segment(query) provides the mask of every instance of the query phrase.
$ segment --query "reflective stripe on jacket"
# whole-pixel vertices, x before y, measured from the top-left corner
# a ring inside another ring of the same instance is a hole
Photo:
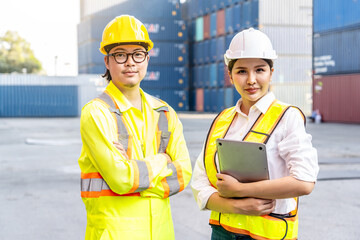
[[[255,239],[267,240],[268,239],[282,239],[286,233],[285,239],[297,239],[298,227],[297,209],[286,216],[274,216],[270,215],[262,216],[253,216],[238,214],[228,214],[211,211],[209,223],[215,225],[220,225],[225,229],[230,232],[248,235]],[[217,177],[216,179],[217,168],[215,159],[216,151],[216,139],[220,138],[224,138],[230,126],[236,115],[235,106],[224,110],[216,117],[209,131],[205,145],[204,156],[204,164],[208,178],[212,186],[216,187]],[[243,140],[262,143],[266,143],[280,120],[290,106],[275,100],[271,105],[265,114],[261,114]]]
[[[142,101],[142,111],[133,108],[119,90],[110,82],[103,95],[87,104],[82,110],[81,123],[81,133],[83,144],[82,152],[79,161],[81,172],[81,195],[87,210],[87,222],[86,239],[174,239],[174,234],[168,197],[183,190],[189,182],[191,177],[191,163],[182,131],[182,126],[173,109],[164,102],[145,93],[141,89]],[[113,141],[121,142],[131,160],[127,160],[114,146]],[[172,158],[172,163],[167,163],[166,157],[162,153],[166,153]]]

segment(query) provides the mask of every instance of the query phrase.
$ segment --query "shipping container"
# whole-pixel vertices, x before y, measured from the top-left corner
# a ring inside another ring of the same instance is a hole
[[[310,56],[312,53],[312,30],[310,27],[298,26],[266,26],[259,29],[268,36],[271,40],[273,47],[278,55],[284,54],[285,55],[306,55]]]
[[[151,89],[143,88],[143,90],[147,93],[160,99],[166,102],[176,111],[187,111],[189,110],[189,106],[188,89]]]
[[[201,78],[202,78],[204,83],[204,87],[205,87],[209,86],[211,81],[210,70],[210,66],[211,65],[207,64],[203,66],[203,72]]]
[[[312,27],[312,0],[298,0],[294,1],[284,0],[263,0],[259,2],[259,25],[268,26],[280,26],[285,24],[288,26],[305,26]]]
[[[182,66],[178,67],[174,66],[155,66],[149,65],[147,71],[146,75],[141,83],[141,87],[148,88],[187,88],[189,87],[188,68]]]
[[[234,106],[234,101],[233,96],[234,88],[232,87],[226,87],[228,88],[224,88],[225,93],[224,94],[224,107],[227,108]]]
[[[225,47],[225,36],[223,36],[218,38],[217,39],[216,44],[217,46],[217,50],[216,48],[217,52],[216,54],[217,56],[217,61],[224,61]]]
[[[154,42],[154,46],[149,52],[150,60],[149,64],[164,65],[172,65],[176,66],[180,65],[184,65],[188,64],[188,44],[184,43],[161,42]]]
[[[360,2],[357,0],[332,0],[331,3],[327,0],[314,0],[314,4],[313,8],[314,14],[314,22],[313,20],[314,28],[314,32],[316,33],[335,30],[353,26],[360,26]]]
[[[272,80],[272,82],[281,82],[279,83],[288,82],[306,82],[311,81],[311,71],[312,67],[311,66],[312,62],[311,59],[311,55],[307,56],[300,56],[302,55],[296,56],[288,56],[284,55],[277,58],[274,63],[274,70]]]
[[[196,20],[196,41],[202,41],[204,38],[204,28],[203,28],[204,26],[203,17],[198,17]]]
[[[218,88],[217,90],[216,88],[216,93],[217,97],[216,101],[214,105],[213,111],[215,112],[219,112],[225,109],[225,92],[223,88]]]
[[[313,93],[313,110],[319,110],[324,122],[333,122],[356,123],[360,123],[360,74],[348,74],[344,75],[322,76],[317,76],[314,78]]]
[[[225,10],[223,9],[218,11],[217,12],[216,17],[217,15],[216,26],[216,35],[219,36],[225,35],[226,30],[225,29]]]
[[[210,65],[210,70],[209,68],[210,74],[210,80],[209,85],[206,86],[210,87],[216,87],[218,85],[217,76],[218,72],[217,74],[217,65],[218,64],[214,63]]]
[[[211,35],[210,37],[210,15],[206,15],[203,17],[204,25],[204,31],[203,35],[204,39],[210,39]]]
[[[233,33],[234,31],[233,24],[234,26],[233,21],[233,8],[226,8],[225,13],[225,32],[228,33]]]
[[[237,32],[241,31],[245,26],[244,27],[243,14],[243,4],[238,4],[233,7],[232,19],[234,31]]]
[[[65,86],[23,85],[0,85],[0,117],[73,117],[79,115],[78,108],[78,86]]]
[[[347,29],[340,31],[323,34],[314,34],[314,70],[315,74],[333,74],[356,73],[360,72],[360,53],[359,49],[360,39],[360,26],[359,28]]]
[[[211,90],[209,88],[205,88],[204,91],[204,111],[206,112],[210,112],[212,107],[212,101]]]
[[[259,0],[251,0],[251,26],[257,28],[259,24]]]
[[[210,17],[210,36],[212,37],[216,37],[217,33],[216,31],[217,21],[216,23],[217,19],[216,12],[215,12],[211,14]]]
[[[209,50],[207,54],[208,54],[210,53],[211,58],[210,56],[212,62],[215,62],[217,59],[217,40],[218,39],[214,38],[210,40],[210,52]]]
[[[124,14],[132,15],[138,18],[148,18],[177,19],[181,20],[181,14],[180,1],[174,0],[157,0],[147,1],[139,0],[123,1],[119,3],[119,0],[115,5],[112,0],[111,3],[105,3],[109,1],[88,0],[84,0],[81,5],[81,10],[82,20],[85,19],[85,15],[90,16],[90,15],[103,16],[118,16]],[[100,5],[112,5],[106,8],[104,7],[100,7]],[[92,11],[87,10],[91,9]],[[150,11],[148,10],[153,9]]]
[[[251,2],[249,1],[245,1],[243,4],[243,9],[242,7],[243,13],[242,11],[243,21],[244,26],[243,24],[244,29],[245,28],[248,28],[252,26],[252,24],[251,19],[252,21],[251,14]]]
[[[203,42],[204,56],[204,63],[207,64],[211,62],[211,55],[209,49],[210,51],[210,40],[206,40]]]
[[[203,112],[204,110],[204,90],[203,88],[199,88],[197,89],[196,90],[196,105],[195,110],[199,112]]]

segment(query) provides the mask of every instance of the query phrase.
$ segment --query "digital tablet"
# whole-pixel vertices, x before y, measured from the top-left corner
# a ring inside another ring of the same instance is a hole
[[[262,143],[247,142],[243,141],[238,141],[222,139],[217,139],[216,141],[219,164],[220,172],[226,174],[231,175],[239,181],[244,183],[270,179],[269,178],[266,150],[266,145]]]

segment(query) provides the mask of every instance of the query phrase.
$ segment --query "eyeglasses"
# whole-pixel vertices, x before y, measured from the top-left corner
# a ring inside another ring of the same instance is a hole
[[[128,60],[128,56],[131,55],[132,58],[135,63],[139,63],[143,62],[148,54],[148,52],[142,51],[138,51],[131,53],[121,52],[117,52],[110,54],[106,55],[109,56],[113,56],[115,61],[119,64],[123,64],[124,63]]]

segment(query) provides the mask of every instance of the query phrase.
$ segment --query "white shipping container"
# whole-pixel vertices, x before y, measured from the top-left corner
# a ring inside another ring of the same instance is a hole
[[[284,102],[300,108],[306,116],[310,116],[312,111],[312,81],[306,82],[292,82],[276,83],[272,83],[271,89],[274,93],[277,99]]]
[[[312,28],[307,26],[268,26],[264,25],[259,29],[263,32],[270,38],[273,45],[273,47],[276,51],[278,55],[292,55],[311,56],[312,52]]]
[[[292,56],[280,55],[276,61],[275,59],[274,67],[274,71],[272,79],[273,82],[277,82],[281,83],[286,82],[307,82],[312,80],[311,75],[312,64],[311,59],[311,55],[307,56]]]
[[[259,0],[259,26],[263,25],[265,26],[269,25],[273,25],[280,26],[278,25],[293,26],[312,26],[312,0]]]

